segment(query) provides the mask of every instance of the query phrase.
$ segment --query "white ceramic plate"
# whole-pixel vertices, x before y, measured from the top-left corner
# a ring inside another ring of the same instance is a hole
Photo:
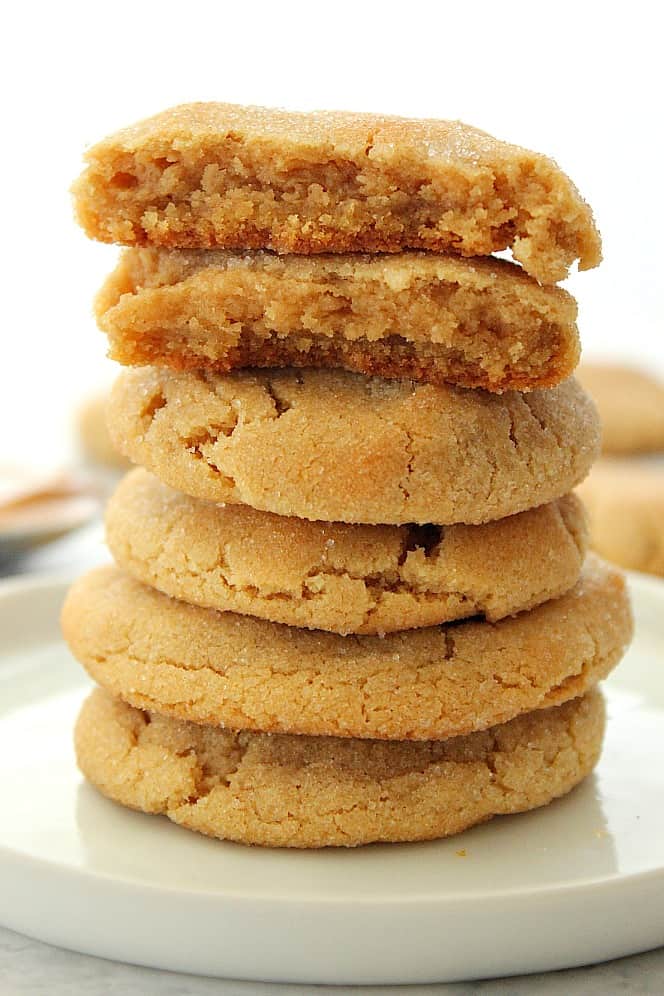
[[[538,812],[499,819],[451,839],[432,843],[303,852],[261,849],[210,840],[177,827],[165,819],[127,811],[101,797],[76,773],[70,732],[87,682],[59,639],[58,612],[65,588],[61,582],[18,582],[0,588],[0,923],[47,942],[104,957],[178,971],[250,979],[320,983],[384,983],[444,981],[540,971],[605,960],[664,944],[664,583],[634,575],[632,582],[638,634],[630,653],[609,683],[610,720],[605,752],[597,773],[569,796]]]

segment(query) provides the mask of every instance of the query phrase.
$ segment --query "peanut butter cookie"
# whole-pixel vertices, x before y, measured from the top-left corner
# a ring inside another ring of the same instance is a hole
[[[314,522],[257,511],[244,505],[219,505],[174,492],[143,469],[136,469],[123,480],[109,503],[106,516],[106,537],[115,561],[141,581],[192,604],[245,614],[291,625],[343,633],[377,633],[421,627],[480,614],[494,621],[540,604],[569,590],[577,581],[587,547],[587,533],[582,503],[571,495],[535,509],[480,526],[373,526]]]
[[[500,260],[472,260],[410,252],[378,257],[348,255],[308,257],[278,256],[263,252],[236,254],[223,250],[166,252],[153,249],[128,249],[96,299],[97,319],[109,338],[111,358],[128,365],[150,364],[223,373],[240,367],[339,367],[360,373],[482,388],[499,392],[510,389],[524,390],[555,385],[572,373],[579,356],[575,301],[560,288],[542,287],[517,266]]]
[[[588,775],[600,757],[605,712],[601,695],[596,691],[555,708],[525,715],[488,731],[441,742],[404,743],[227,732],[142,712],[96,689],[84,703],[75,732],[77,760],[83,773],[103,794],[126,807],[166,815],[176,823],[209,836],[250,844],[284,847],[354,846],[379,841],[416,841],[451,835],[496,816],[537,808],[566,793]]]
[[[557,704],[585,693],[616,665],[631,637],[631,611],[621,574],[592,560],[571,592],[530,611],[499,622],[471,621],[378,636],[347,636],[293,628],[248,617],[188,605],[155,591],[113,566],[98,569],[78,580],[70,590],[63,611],[63,631],[71,650],[97,683],[136,707],[200,723],[231,728],[314,735],[403,740],[442,739],[483,729],[527,712]]]
[[[164,483],[193,496],[220,502],[240,503],[278,514],[316,520],[391,524],[418,523],[482,523],[528,509],[563,496],[584,478],[599,450],[599,426],[595,408],[573,379],[549,390],[499,395],[457,388],[371,378],[336,370],[276,370],[269,373],[246,371],[218,375],[145,367],[124,371],[111,392],[109,427],[113,444],[131,460],[148,468]]]
[[[280,253],[387,252],[416,248],[480,257],[511,247],[514,257],[539,281],[550,284],[566,277],[575,259],[583,270],[597,265],[601,258],[600,239],[589,208],[569,179],[550,158],[500,141],[461,122],[418,120],[343,112],[301,113],[215,103],[196,103],[172,108],[107,138],[87,152],[88,167],[74,186],[77,216],[87,234],[102,241],[179,248],[273,249]]]

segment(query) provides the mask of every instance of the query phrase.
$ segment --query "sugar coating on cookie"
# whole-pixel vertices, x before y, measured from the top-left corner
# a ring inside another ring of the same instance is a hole
[[[171,489],[141,468],[126,476],[107,505],[105,534],[114,559],[137,579],[192,604],[255,616],[277,622],[340,633],[386,633],[484,614],[491,622],[524,610],[567,592],[577,581],[587,548],[587,529],[581,500],[571,495],[536,509],[479,526],[373,526],[315,522],[261,512],[244,505],[224,505],[192,498]]]
[[[555,385],[571,374],[580,356],[573,297],[557,287],[542,287],[514,264],[492,259],[465,260],[416,251],[375,257],[363,255],[279,256],[266,252],[190,251],[169,252],[153,249],[128,249],[96,298],[98,324],[108,334],[111,358],[128,365],[151,364],[224,373],[241,367],[338,367],[365,374],[496,390],[527,390]]]
[[[602,425],[602,449],[605,454],[617,456],[653,452],[664,452],[664,382],[643,371],[618,364],[595,364],[585,363],[578,368],[578,378],[597,405]]]
[[[145,466],[166,484],[193,496],[221,502],[242,503],[262,510],[314,520],[392,524],[417,523],[483,523],[534,507],[565,495],[586,475],[599,450],[599,426],[595,407],[573,379],[549,390],[499,395],[450,387],[365,377],[337,370],[240,371],[218,375],[146,367],[124,370],[113,389],[109,409],[109,427],[114,445],[135,463]]]
[[[631,638],[632,622],[622,575],[597,561],[589,561],[578,584],[567,594],[520,615],[494,623],[470,621],[378,636],[347,636],[289,627],[257,619],[192,606],[156,592],[114,566],[97,569],[75,582],[66,599],[62,620],[64,635],[74,655],[98,684],[137,707],[200,723],[231,728],[327,736],[405,740],[442,739],[487,728],[525,712],[555,705],[585,693],[615,667]]]
[[[568,178],[550,158],[503,142],[460,122],[417,120],[342,112],[301,113],[216,103],[196,103],[173,108],[108,137],[87,152],[88,167],[73,187],[78,220],[90,237],[123,244],[184,248],[272,249],[280,253],[391,252],[411,247],[478,257],[508,248],[525,269],[544,284],[564,279],[576,259],[583,270],[597,265],[601,258],[600,239],[589,208]]]
[[[601,555],[625,568],[644,572],[664,577],[664,465],[635,460],[605,458],[595,465],[579,491],[588,507],[592,546]]]
[[[485,732],[441,742],[405,743],[269,735],[211,729],[142,712],[96,689],[84,703],[74,735],[78,762],[83,774],[107,797],[133,809],[163,814],[184,827],[214,837],[250,844],[284,847],[354,846],[380,841],[414,841],[449,836],[497,815],[521,812],[543,806],[570,790],[591,772],[600,755],[604,724],[604,704],[598,691],[536,714],[528,714]]]

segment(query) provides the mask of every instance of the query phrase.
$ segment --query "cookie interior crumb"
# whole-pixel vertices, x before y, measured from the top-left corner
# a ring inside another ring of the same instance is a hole
[[[97,321],[109,337],[111,358],[128,365],[152,364],[224,372],[240,367],[335,366],[366,374],[485,388],[497,392],[552,386],[570,375],[579,358],[575,300],[560,288],[542,287],[514,264],[492,259],[462,260],[456,257],[414,252],[377,256],[280,257],[264,252],[235,254],[227,251],[167,251],[128,249],[96,299]]]
[[[88,167],[73,188],[79,221],[89,235],[103,241],[174,248],[268,248],[281,253],[388,252],[417,248],[475,256],[509,248],[527,271],[545,284],[565,278],[575,259],[584,270],[600,263],[600,240],[589,208],[571,182],[550,158],[499,141],[461,122],[417,120],[338,112],[299,113],[214,103],[177,106],[105,139],[87,153]]]

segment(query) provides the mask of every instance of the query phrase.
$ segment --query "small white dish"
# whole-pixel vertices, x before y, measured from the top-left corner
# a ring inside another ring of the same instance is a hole
[[[101,514],[103,492],[91,475],[78,472],[37,472],[25,469],[0,467],[0,561],[15,558],[82,527]]]
[[[448,840],[420,844],[302,852],[258,849],[206,839],[159,818],[128,811],[102,798],[77,773],[71,743],[72,725],[88,683],[60,640],[57,614],[66,588],[62,582],[18,581],[0,587],[0,924],[56,945],[103,957],[177,971],[247,979],[317,983],[408,983],[468,979],[557,969],[618,957],[664,944],[664,583],[634,575],[631,584],[637,620],[635,644],[607,686],[610,710],[606,749],[596,774],[567,797],[533,813],[502,818]]]

